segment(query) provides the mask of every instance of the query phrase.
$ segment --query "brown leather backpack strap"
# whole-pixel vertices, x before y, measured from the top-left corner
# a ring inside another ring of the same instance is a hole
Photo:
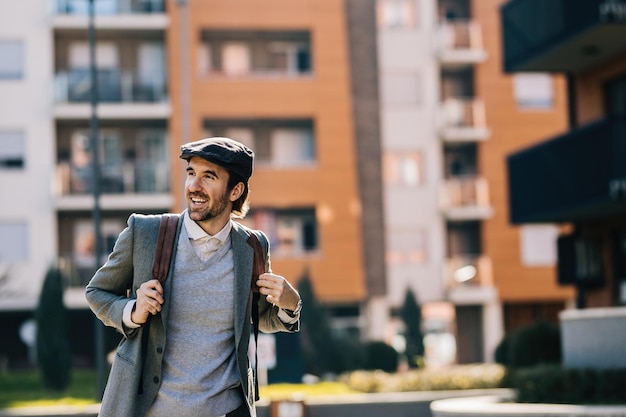
[[[168,274],[172,255],[174,251],[174,243],[179,219],[179,215],[168,214],[164,214],[161,218],[157,239],[157,243],[154,260],[153,261],[152,274],[153,278],[159,280],[160,284],[164,284]]]
[[[179,218],[181,216],[174,214],[162,214],[160,221],[154,258],[152,268],[152,277],[164,285],[167,277],[173,252]],[[151,319],[151,315],[143,326],[141,338],[142,352],[141,375],[138,388],[138,394],[143,394],[143,371],[145,367],[149,331]]]
[[[256,283],[260,274],[265,273],[265,256],[258,237],[252,232],[246,242],[254,249],[253,268],[251,279],[252,303],[251,319],[252,319],[255,347],[255,367],[254,371],[255,391],[255,400],[258,401],[260,397],[259,393],[258,378],[258,345],[259,323],[259,316],[258,303],[260,296],[259,288]]]
[[[251,283],[251,288],[254,293],[259,291],[256,281],[261,274],[265,273],[265,256],[259,240],[255,234],[251,233],[249,239],[248,237],[247,243],[253,248],[254,252],[253,265],[253,269]]]

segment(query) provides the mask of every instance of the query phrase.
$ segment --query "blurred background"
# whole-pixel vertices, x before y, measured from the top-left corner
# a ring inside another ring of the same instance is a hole
[[[94,369],[117,344],[120,336],[98,325],[85,303],[84,286],[104,261],[131,213],[182,212],[185,163],[178,158],[180,144],[206,136],[227,136],[249,145],[257,154],[251,185],[251,211],[242,223],[266,231],[271,241],[273,270],[296,284],[328,327],[326,337],[344,341],[383,342],[404,355],[410,346],[410,310],[424,344],[405,357],[408,366],[494,362],[497,344],[509,333],[540,320],[558,325],[560,313],[569,309],[618,307],[626,302],[626,24],[626,4],[620,1],[434,0],[96,0],[0,1],[0,371],[35,367],[36,314],[45,277],[52,270],[61,273],[72,366]],[[330,366],[314,369],[309,355],[313,329],[305,327],[298,337],[280,335],[265,341],[269,381],[300,381],[304,374],[337,371]]]

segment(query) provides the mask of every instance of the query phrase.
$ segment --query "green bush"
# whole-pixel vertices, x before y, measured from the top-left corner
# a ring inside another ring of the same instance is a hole
[[[63,281],[61,272],[58,268],[54,267],[49,269],[46,275],[40,295],[39,303],[35,313],[37,325],[37,359],[44,386],[50,390],[63,391],[69,386],[71,377],[71,353],[68,335],[67,311],[63,303]]]
[[[495,358],[497,362],[511,368],[521,368],[540,364],[557,363],[561,363],[561,339],[560,330],[557,325],[542,321],[519,329],[511,333],[504,338],[497,347],[495,353]]]
[[[396,372],[399,362],[399,354],[393,347],[381,341],[372,341],[365,344],[365,364],[364,368],[367,370],[381,370],[387,372]]]
[[[540,365],[516,370],[510,374],[511,388],[517,390],[517,401],[525,403],[589,404],[626,404],[626,369],[611,369],[607,370],[591,369],[566,369],[558,365]]]

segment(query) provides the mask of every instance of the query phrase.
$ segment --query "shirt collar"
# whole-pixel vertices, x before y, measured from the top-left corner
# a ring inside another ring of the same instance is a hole
[[[201,239],[206,237],[210,237],[217,238],[220,242],[224,243],[228,238],[232,228],[232,221],[229,219],[225,226],[217,233],[212,236],[207,233],[194,221],[190,218],[187,211],[185,211],[184,216],[184,223],[188,235],[191,240],[196,240]]]

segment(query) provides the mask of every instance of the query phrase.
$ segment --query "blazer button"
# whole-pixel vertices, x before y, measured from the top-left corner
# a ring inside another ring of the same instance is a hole
[[[161,354],[163,352],[163,348],[161,347],[157,347],[156,352],[157,350],[157,353]]]
[[[158,376],[154,376],[153,379],[153,381],[155,384],[159,382],[159,378]]]

